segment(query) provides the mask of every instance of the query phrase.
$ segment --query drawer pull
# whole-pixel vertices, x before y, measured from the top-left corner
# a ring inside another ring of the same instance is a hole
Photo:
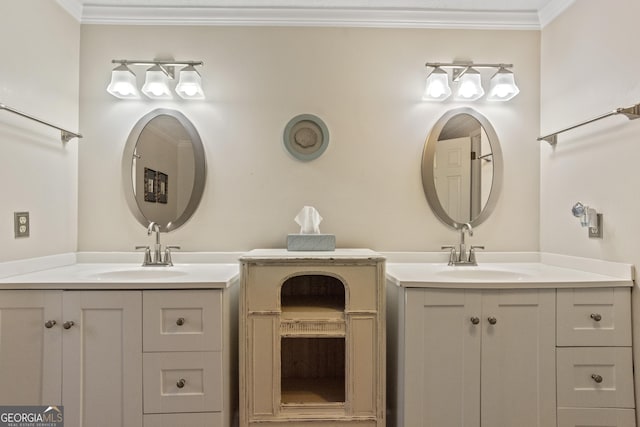
[[[184,325],[185,321],[186,320],[182,317],[181,317],[177,319],[176,322],[177,325],[180,326]]]
[[[72,321],[71,321],[64,322],[63,327],[63,328],[68,330],[69,329],[76,324]]]
[[[592,313],[590,316],[590,318],[597,322],[599,322],[602,318],[601,314],[597,313]]]
[[[49,321],[45,322],[45,327],[49,329],[53,327],[57,322],[54,320],[47,320]]]
[[[604,378],[600,375],[596,374],[592,374],[591,377],[595,382],[599,384],[602,383],[603,379]]]
[[[186,380],[181,378],[177,381],[176,386],[181,389],[185,386],[186,382]]]
[[[470,318],[470,322],[474,325],[478,325],[480,321],[480,319],[479,318],[474,316]]]
[[[491,316],[492,317],[488,317],[488,319],[487,319],[489,323],[489,324],[494,325],[497,323],[497,319],[495,317]]]

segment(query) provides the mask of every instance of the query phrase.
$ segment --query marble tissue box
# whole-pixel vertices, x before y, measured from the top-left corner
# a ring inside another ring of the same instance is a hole
[[[329,234],[289,234],[287,237],[287,251],[331,251],[335,250],[335,235]]]

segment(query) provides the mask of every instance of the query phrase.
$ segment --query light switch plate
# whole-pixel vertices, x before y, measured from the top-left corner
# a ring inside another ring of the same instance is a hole
[[[29,212],[14,212],[14,230],[15,238],[29,237],[30,229]]]

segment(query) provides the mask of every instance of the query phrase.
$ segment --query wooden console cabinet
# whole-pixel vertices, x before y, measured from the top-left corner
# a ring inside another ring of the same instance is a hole
[[[239,329],[240,347],[240,426],[324,426],[341,427],[351,426],[384,427],[385,390],[384,257],[369,250],[339,250],[328,252],[288,252],[284,250],[254,250],[241,258],[241,276]]]

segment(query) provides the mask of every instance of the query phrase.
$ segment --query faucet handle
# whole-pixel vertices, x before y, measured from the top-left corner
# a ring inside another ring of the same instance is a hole
[[[471,263],[475,265],[477,265],[475,250],[477,249],[481,249],[483,250],[486,248],[482,245],[473,245],[470,247],[469,256],[469,263]]]
[[[449,249],[450,251],[449,261],[448,265],[454,265],[457,261],[456,246],[454,245],[444,245],[440,247],[442,248],[440,249]]]
[[[172,249],[180,250],[182,248],[179,246],[172,245],[169,245],[165,246],[165,253],[164,262],[166,265],[173,266],[171,252]]]
[[[142,265],[144,266],[152,264],[152,261],[150,248],[151,247],[142,245],[140,246],[135,246],[136,251],[137,250],[144,249],[145,251],[144,260]]]

